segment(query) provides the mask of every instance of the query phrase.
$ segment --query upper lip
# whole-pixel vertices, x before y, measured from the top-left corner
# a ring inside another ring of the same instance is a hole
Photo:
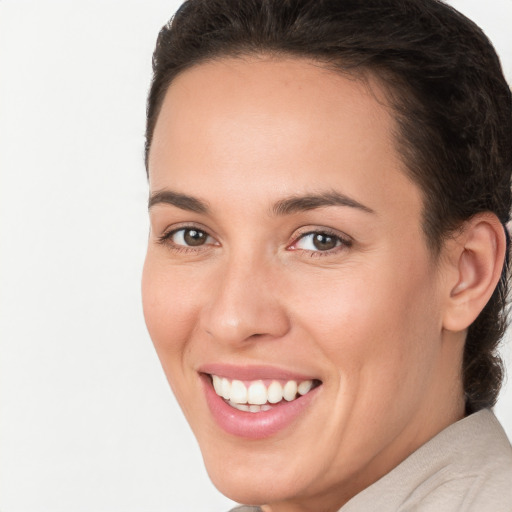
[[[223,377],[234,380],[243,380],[247,381],[268,379],[304,381],[309,380],[319,380],[317,377],[300,373],[283,368],[267,365],[236,365],[221,363],[207,363],[199,367],[198,372]]]

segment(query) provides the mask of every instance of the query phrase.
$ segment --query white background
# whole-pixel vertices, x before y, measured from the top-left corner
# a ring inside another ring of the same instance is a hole
[[[146,183],[143,161],[145,99],[151,74],[150,62],[157,31],[177,8],[178,1],[91,0],[85,1],[1,0],[0,5],[0,508],[1,512],[225,512],[232,504],[210,485],[195,442],[169,390],[147,334],[142,316],[139,284],[147,234]],[[510,83],[512,75],[512,0],[460,0],[451,2],[484,28],[499,51]],[[512,385],[501,397],[496,412],[512,438]],[[509,368],[512,364],[509,348],[505,349]]]

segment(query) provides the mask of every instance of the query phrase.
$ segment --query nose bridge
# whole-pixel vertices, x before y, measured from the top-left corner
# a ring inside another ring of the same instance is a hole
[[[272,286],[276,271],[271,263],[260,256],[245,252],[231,255],[223,262],[217,276],[217,281],[213,287],[208,302],[203,309],[201,316],[202,327],[210,336],[223,343],[237,344],[252,338],[265,336],[272,337],[278,337],[284,335],[288,329],[288,321],[285,309],[278,299],[276,286]]]

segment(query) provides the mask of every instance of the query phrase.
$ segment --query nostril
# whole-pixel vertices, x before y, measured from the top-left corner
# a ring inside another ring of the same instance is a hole
[[[246,339],[258,339],[265,336],[263,333],[256,333],[254,334],[253,334]]]

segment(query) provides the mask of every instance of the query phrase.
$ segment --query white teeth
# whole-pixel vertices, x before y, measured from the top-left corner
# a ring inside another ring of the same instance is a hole
[[[229,405],[237,409],[245,412],[258,413],[262,411],[267,411],[271,409],[271,406],[267,405],[268,404],[260,405],[253,405],[239,404],[232,401],[228,401]]]
[[[306,395],[313,387],[313,380],[308,380],[299,383],[293,380],[287,381],[283,386],[279,381],[275,380],[271,382],[267,389],[265,383],[261,380],[253,381],[248,388],[244,382],[237,380],[230,381],[229,379],[212,375],[212,382],[216,394],[224,398],[232,406],[240,410],[248,412],[257,412],[269,410],[271,406],[267,404],[276,404],[282,401],[283,399],[289,402],[295,400],[298,395]]]
[[[277,403],[281,401],[283,397],[283,389],[280,383],[276,381],[273,381],[268,388],[268,402],[272,404],[273,404]]]
[[[251,384],[248,391],[248,400],[247,400],[250,404],[259,405],[264,405],[267,401],[267,390],[265,384],[261,381],[256,381]]]
[[[312,380],[302,381],[298,386],[298,392],[300,395],[304,395],[308,393],[311,389],[313,384]]]
[[[231,389],[231,385],[228,379],[224,378],[223,378],[221,382],[221,395],[224,399],[228,400],[230,399]]]
[[[263,411],[267,411],[271,409],[271,406],[264,404],[266,405],[250,405],[249,408],[249,412],[253,413],[257,413]]]
[[[295,399],[297,394],[297,382],[295,381],[288,381],[285,385],[283,389],[283,398],[288,401],[291,401]]]
[[[231,384],[230,399],[231,401],[239,404],[243,404],[247,403],[248,394],[247,389],[244,384],[244,383],[238,380],[233,380]]]
[[[249,406],[244,404],[240,404],[230,401],[229,400],[229,405],[237,409],[242,411],[249,412]],[[259,407],[258,405],[257,407]]]
[[[219,377],[215,375],[212,375],[212,379],[214,388],[217,395],[222,396],[222,379]]]

